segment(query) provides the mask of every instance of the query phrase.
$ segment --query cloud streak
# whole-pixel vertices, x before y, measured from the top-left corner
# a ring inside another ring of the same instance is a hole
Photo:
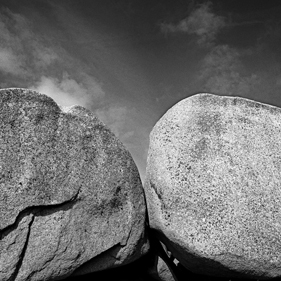
[[[1,35],[0,42],[0,75],[7,75],[10,81],[14,81],[13,87],[26,87],[47,95],[54,99],[57,103],[63,106],[68,106],[74,104],[84,106],[89,108],[94,102],[101,101],[105,96],[102,86],[98,81],[84,70],[84,65],[72,56],[58,44],[53,42],[42,33],[35,32],[34,23],[26,18],[22,15],[12,12],[7,8],[0,9],[0,31]],[[0,86],[7,86],[5,82],[0,82]]]
[[[0,71],[6,74],[21,75],[24,73],[23,68],[22,70],[22,65],[20,61],[16,55],[10,50],[4,47],[0,48]]]
[[[213,13],[211,8],[212,4],[211,2],[206,2],[201,5],[190,13],[190,15],[179,22],[175,24],[171,23],[162,23],[160,26],[161,31],[166,34],[169,33],[175,33],[179,32],[197,36],[197,42],[200,46],[209,45],[214,41],[217,35],[222,28],[226,26],[225,19],[221,16],[219,16]]]
[[[95,113],[112,131],[118,137],[122,138],[122,141],[128,141],[128,139],[134,135],[134,131],[132,130],[128,130],[126,125],[125,120],[128,120],[131,113],[129,109],[125,106],[116,105],[112,105],[107,107],[101,108],[96,110]]]
[[[0,71],[2,71],[17,76],[27,76],[30,74],[39,70],[38,68],[45,68],[58,59],[58,54],[48,46],[47,42],[42,35],[35,34],[32,30],[32,25],[24,16],[11,12],[9,9],[5,8],[0,10],[0,31],[1,35],[0,44],[0,56],[1,62]],[[34,72],[34,67],[36,68]]]
[[[247,74],[240,59],[241,55],[236,49],[232,48],[227,45],[218,45],[213,48],[204,58],[201,65],[201,72],[199,76],[199,79],[204,86],[203,89],[205,91],[212,92],[220,95],[243,96],[248,96],[259,83],[260,83],[259,78],[256,74],[252,73],[251,74]]]
[[[99,85],[94,79],[89,77],[85,81],[78,83],[76,80],[69,77],[68,73],[65,72],[61,80],[51,77],[42,76],[40,81],[37,82],[35,86],[31,87],[31,89],[47,95],[55,100],[59,105],[63,106],[80,105],[86,107],[90,107],[92,102],[93,97],[100,98],[104,97],[104,93]]]

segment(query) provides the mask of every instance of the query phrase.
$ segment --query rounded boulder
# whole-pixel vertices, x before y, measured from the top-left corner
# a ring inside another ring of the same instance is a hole
[[[281,276],[281,124],[281,108],[238,97],[220,96],[202,93],[184,99],[168,110],[156,124],[151,132],[147,164],[146,177],[144,186],[148,210],[150,226],[176,259],[187,269],[195,273],[221,277],[253,278],[264,279]]]
[[[0,265],[0,280],[31,280],[59,280],[71,275],[79,275],[115,267],[129,263],[137,259],[147,252],[149,247],[145,229],[146,221],[146,207],[143,189],[137,168],[129,152],[108,128],[90,111],[80,106],[60,107],[49,97],[27,89],[0,89]]]

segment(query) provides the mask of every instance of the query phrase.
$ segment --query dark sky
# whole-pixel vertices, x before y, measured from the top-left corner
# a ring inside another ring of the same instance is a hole
[[[50,96],[60,105],[78,104],[84,106],[99,116],[121,140],[131,153],[144,179],[147,152],[150,132],[156,122],[169,108],[182,99],[200,92],[209,92],[220,95],[241,96],[281,107],[281,1],[233,0],[206,1],[162,0],[39,0],[4,1],[0,0],[0,76],[1,88],[12,87],[22,87],[34,89]]]

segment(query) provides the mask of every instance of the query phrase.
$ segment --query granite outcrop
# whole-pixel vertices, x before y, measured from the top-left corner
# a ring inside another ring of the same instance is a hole
[[[191,272],[221,277],[252,278],[263,279],[281,276],[281,116],[281,109],[276,107],[239,97],[220,96],[202,93],[184,99],[168,110],[156,124],[151,132],[147,163],[146,180],[144,185],[148,211],[150,227],[178,261]]]
[[[58,106],[52,99],[44,95],[27,89],[12,88],[0,90],[0,265],[0,281],[13,280],[17,281],[34,280],[59,280],[71,275],[79,275],[115,267],[132,262],[148,252],[149,244],[146,233],[146,209],[144,193],[137,168],[130,154],[124,146],[106,126],[90,111],[78,105],[67,108]]]
[[[281,277],[281,109],[276,107],[239,97],[221,96],[205,93],[197,94],[184,99],[169,109],[155,125],[150,135],[145,182],[142,186],[137,167],[130,153],[116,136],[90,111],[80,106],[63,107],[58,105],[50,97],[27,89],[12,88],[0,90],[0,281],[98,280],[143,281],[180,281],[202,279],[212,281],[233,279],[248,280]]]

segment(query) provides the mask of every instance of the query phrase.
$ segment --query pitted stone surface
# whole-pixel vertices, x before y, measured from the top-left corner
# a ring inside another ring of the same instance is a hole
[[[149,216],[150,227],[158,231],[160,238],[174,255],[185,267],[193,272],[219,276],[243,276],[265,278],[281,276],[281,124],[281,109],[276,107],[237,97],[226,97],[209,94],[197,94],[181,101],[171,108],[156,124],[151,132],[146,174],[145,191]]]
[[[147,252],[149,246],[145,235],[145,219],[146,209],[143,190],[136,166],[130,154],[109,129],[91,112],[81,106],[73,106],[68,108],[60,107],[49,97],[27,89],[1,89],[0,94],[0,246],[0,280],[46,280],[63,278],[72,274],[81,274],[113,267],[131,262]]]

